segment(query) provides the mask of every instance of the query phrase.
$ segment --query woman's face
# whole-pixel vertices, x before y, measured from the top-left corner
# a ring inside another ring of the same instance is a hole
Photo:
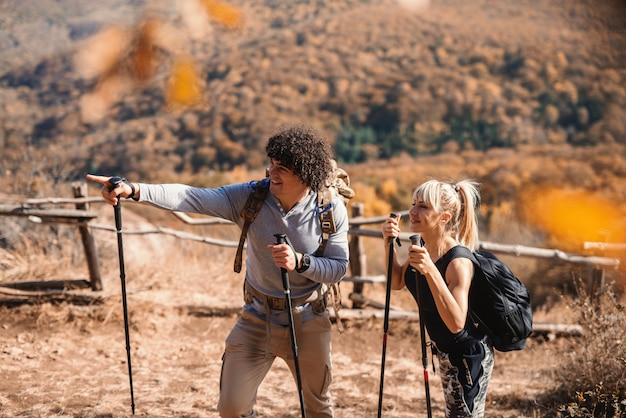
[[[412,232],[426,233],[437,230],[437,228],[442,218],[441,214],[435,211],[433,207],[422,201],[415,200],[412,207],[409,212],[410,227]]]

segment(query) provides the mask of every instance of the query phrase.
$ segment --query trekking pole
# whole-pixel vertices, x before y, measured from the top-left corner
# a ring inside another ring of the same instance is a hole
[[[286,299],[289,319],[291,341],[294,359],[297,383],[301,409],[302,418],[306,418],[306,414],[300,370],[298,354],[298,350],[295,331],[289,281],[287,269],[281,267],[281,273],[284,291]],[[285,234],[275,234],[277,244],[282,244],[287,243]]]
[[[422,361],[424,378],[425,392],[427,408],[427,414],[428,418],[432,418],[432,410],[430,396],[428,365],[427,348],[425,334],[425,327],[422,316],[420,310],[420,315],[419,319],[420,329],[421,344],[422,356]],[[411,244],[421,246],[421,237],[418,233],[414,235],[410,236]],[[417,276],[417,271],[412,266],[411,269],[416,276],[416,283],[418,279]]]
[[[117,236],[120,271],[121,288],[122,294],[123,311],[125,331],[126,346],[128,367],[130,390],[132,414],[135,415],[135,406],[133,389],[132,372],[130,345],[127,302],[125,277],[122,230],[121,205],[120,207],[121,197],[119,196],[116,204],[114,207],[114,211]],[[108,191],[111,191],[118,187],[124,180],[120,177],[115,176],[109,179],[110,186]]]
[[[391,287],[392,273],[394,254],[394,239],[389,239],[389,251],[386,288],[386,295],[384,313],[384,321],[383,328],[384,332],[383,336],[382,353],[381,367],[378,410],[378,418],[381,418],[382,410],[382,405],[384,382],[384,375],[386,355],[387,336],[389,323],[390,303]],[[397,218],[397,214],[391,212],[390,217]],[[399,246],[401,245],[399,238],[397,236],[396,241]]]

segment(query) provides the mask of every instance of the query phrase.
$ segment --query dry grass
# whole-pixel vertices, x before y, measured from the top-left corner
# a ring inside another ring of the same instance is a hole
[[[561,367],[555,370],[554,374],[557,388],[552,395],[572,400],[560,408],[566,416],[579,417],[621,417],[626,415],[626,320],[625,301],[616,294],[611,286],[607,286],[594,304],[591,297],[580,282],[577,287],[579,293],[577,297],[568,299],[569,304],[576,315],[577,322],[584,328],[585,341],[571,340]]]
[[[71,259],[67,257],[53,257],[47,252],[48,248],[41,245],[41,243],[26,238],[18,242],[16,247],[11,250],[4,248],[0,248],[0,281],[7,282],[14,282],[51,279],[65,276],[65,272],[71,263]]]

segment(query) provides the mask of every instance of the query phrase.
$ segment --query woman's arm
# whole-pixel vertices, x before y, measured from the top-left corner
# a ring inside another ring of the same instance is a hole
[[[426,274],[427,281],[433,295],[437,309],[443,321],[452,333],[457,333],[463,329],[467,320],[469,291],[473,274],[473,264],[468,258],[456,258],[449,263],[446,272],[446,278],[445,282],[439,272],[435,267],[434,272],[429,271],[430,274]]]

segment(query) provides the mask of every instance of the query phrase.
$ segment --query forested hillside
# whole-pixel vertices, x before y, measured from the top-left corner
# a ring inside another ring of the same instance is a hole
[[[337,158],[347,164],[390,158],[403,153],[414,156],[466,149],[485,150],[496,147],[517,149],[525,145],[564,144],[589,147],[597,144],[626,143],[626,42],[624,2],[576,0],[560,4],[537,0],[488,2],[443,1],[351,0],[284,2],[264,0],[233,0],[213,14],[214,19],[192,24],[189,16],[204,12],[191,0],[176,9],[169,1],[41,1],[3,2],[0,32],[0,143],[3,149],[0,163],[16,191],[36,196],[40,180],[61,182],[82,177],[86,171],[115,172],[148,180],[188,177],[238,167],[258,168],[264,164],[264,141],[271,129],[284,122],[309,122],[325,130],[336,143]],[[188,61],[189,79],[200,95],[186,107],[172,107],[168,87],[183,55]],[[134,35],[129,41],[119,33]]]
[[[165,1],[111,0],[95,3],[82,0],[10,2],[0,4],[0,167],[12,193],[26,197],[67,193],[67,181],[83,179],[86,172],[117,174],[143,181],[176,181],[213,186],[230,181],[243,181],[263,174],[265,138],[281,123],[306,122],[323,129],[334,143],[338,159],[351,175],[358,201],[365,202],[368,216],[408,208],[412,187],[426,177],[477,179],[482,185],[484,235],[498,240],[579,250],[582,240],[624,241],[626,210],[626,5],[620,1],[576,0],[555,4],[534,0],[493,2],[452,0],[350,0],[286,2],[267,0],[216,2],[209,0]],[[547,213],[546,198],[554,187],[562,190],[564,200],[596,202],[612,211],[587,210],[597,221],[573,222],[589,226],[556,228],[536,213]]]

